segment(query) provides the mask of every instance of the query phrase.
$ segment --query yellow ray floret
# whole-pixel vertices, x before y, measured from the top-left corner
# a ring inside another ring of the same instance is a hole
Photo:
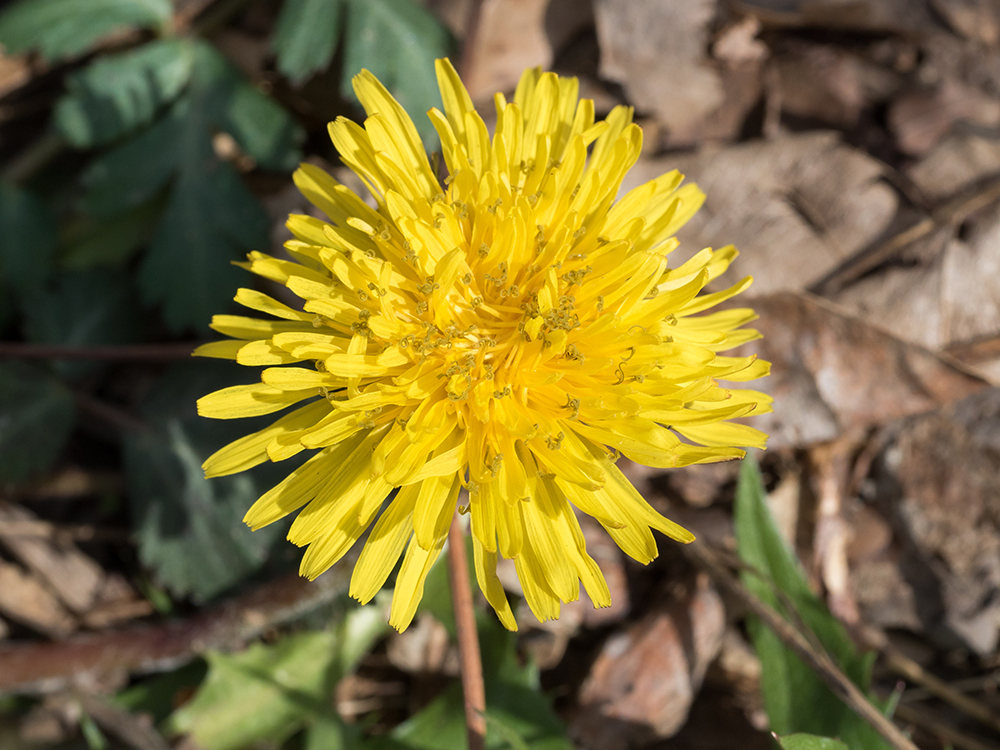
[[[256,384],[234,386],[205,396],[197,404],[202,415],[226,420],[290,410],[272,425],[220,449],[203,465],[208,476],[227,475],[309,450],[315,454],[254,504],[244,520],[255,529],[299,510],[288,538],[306,547],[301,573],[313,579],[337,561],[374,524],[354,571],[350,594],[367,603],[398,567],[390,623],[402,631],[414,617],[428,571],[441,551],[463,487],[467,490],[476,574],[484,595],[509,630],[517,626],[496,570],[500,559],[512,559],[528,606],[542,620],[558,617],[561,604],[578,598],[581,582],[596,607],[611,604],[607,584],[587,550],[576,514],[592,515],[628,555],[646,564],[658,554],[652,529],[685,543],[694,536],[653,510],[614,464],[618,455],[663,468],[743,458],[745,447],[764,448],[766,435],[735,419],[770,410],[768,395],[727,385],[766,376],[769,364],[751,357],[720,355],[759,336],[743,326],[756,318],[751,309],[704,312],[746,289],[749,277],[724,290],[701,294],[737,257],[734,247],[702,250],[674,268],[667,257],[679,245],[673,235],[702,205],[704,194],[673,171],[617,197],[625,174],[641,154],[642,134],[625,106],[596,123],[593,102],[578,99],[578,81],[535,70],[525,72],[511,102],[497,94],[497,128],[492,138],[450,62],[439,59],[436,70],[445,110],[427,113],[440,137],[448,175],[439,183],[410,118],[375,77],[363,70],[353,86],[368,115],[363,127],[342,118],[330,124],[330,135],[343,160],[368,186],[377,204],[374,208],[315,166],[303,165],[294,177],[297,187],[328,219],[290,216],[289,261],[253,252],[243,267],[286,288],[303,302],[289,306],[255,290],[239,289],[235,301],[272,319],[219,315],[211,326],[231,339],[204,345],[195,353],[265,368]]]

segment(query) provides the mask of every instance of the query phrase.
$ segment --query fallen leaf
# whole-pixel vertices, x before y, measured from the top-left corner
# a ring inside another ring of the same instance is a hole
[[[104,571],[94,560],[82,552],[71,542],[58,544],[49,538],[8,533],[5,529],[17,521],[35,520],[35,516],[26,509],[6,504],[0,504],[0,543],[54,591],[65,605],[78,614],[83,614],[95,604],[104,581]]]
[[[933,16],[929,13],[924,0],[741,0],[737,5],[749,11],[757,11],[765,24],[773,23],[784,26],[789,25],[902,33],[931,30],[937,28]]]
[[[912,592],[916,612],[926,633],[943,646],[954,647],[956,636],[977,653],[984,656],[994,652],[1000,640],[1000,495],[996,489],[1000,481],[1000,389],[993,388],[969,397],[949,407],[912,420],[902,425],[875,465],[872,503],[888,520],[895,531],[900,557],[898,563],[899,576]]]
[[[580,691],[580,709],[571,722],[570,731],[582,747],[621,750],[658,738],[670,737],[682,727],[709,665],[719,652],[725,628],[725,613],[721,599],[704,575],[700,575],[685,598],[666,607],[659,608],[626,630],[612,635],[603,645]]]
[[[549,68],[560,48],[583,28],[593,22],[592,4],[567,0],[486,0],[482,4],[479,28],[472,54],[470,67],[471,73],[464,78],[473,100],[480,100],[491,96],[495,91],[511,92],[525,69],[538,66]]]
[[[907,171],[908,176],[920,189],[924,196],[932,200],[939,200],[950,197],[982,178],[1000,171],[1000,141],[993,133],[969,132],[954,132],[943,140]]]
[[[994,128],[1000,125],[1000,100],[977,89],[952,79],[947,79],[939,86],[930,90],[918,90],[900,97],[891,105],[888,115],[889,127],[896,137],[899,149],[908,154],[923,154],[939,142],[957,122],[963,121],[988,128]]]
[[[0,560],[0,611],[10,619],[55,639],[63,638],[77,628],[73,619],[52,593],[36,578],[19,566]]]
[[[990,0],[930,0],[931,7],[942,17],[955,32],[969,39],[981,42],[987,45],[996,45],[1000,38],[1000,7]]]
[[[755,276],[754,294],[807,288],[880,235],[895,215],[898,199],[892,189],[880,180],[884,168],[867,154],[841,143],[835,133],[824,132],[790,136],[769,142],[753,142],[687,156],[640,161],[628,176],[623,190],[640,184],[676,167],[707,194],[706,203],[678,233],[682,247],[693,252],[707,246],[718,247],[734,243],[743,254],[734,267],[738,274]]]
[[[1000,335],[1000,207],[994,207],[968,222],[963,239],[958,239],[950,228],[942,229],[910,248],[905,262],[891,265],[858,281],[838,294],[834,299],[864,319],[881,326],[901,339],[937,350],[980,339]],[[975,369],[995,382],[1000,373],[1000,357],[995,356],[976,362]]]
[[[670,143],[690,143],[699,140],[699,130],[708,115],[723,102],[723,90],[719,75],[705,54],[708,41],[708,28],[716,9],[716,0],[691,0],[681,3],[665,3],[658,0],[597,0],[595,7],[597,31],[601,51],[600,72],[603,77],[622,84],[631,103],[641,112],[650,113],[668,129]]]
[[[983,389],[987,384],[981,379],[944,360],[925,348],[903,341],[853,316],[835,305],[815,297],[785,293],[746,301],[761,317],[753,325],[763,333],[763,339],[741,348],[741,354],[756,353],[772,363],[772,375],[759,386],[775,398],[775,412],[753,417],[752,424],[770,435],[769,447],[795,447],[833,440],[845,432],[855,433],[914,414],[930,411]]]

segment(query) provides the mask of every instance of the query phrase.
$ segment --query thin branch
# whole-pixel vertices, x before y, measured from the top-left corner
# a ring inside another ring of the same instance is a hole
[[[780,640],[817,674],[836,696],[879,733],[890,745],[898,750],[918,750],[916,745],[872,704],[856,685],[847,677],[826,653],[815,648],[808,639],[776,611],[753,594],[731,573],[720,563],[716,554],[703,544],[687,545],[684,550],[689,560],[706,572],[778,636]]]
[[[457,512],[448,533],[448,556],[450,584],[458,641],[469,750],[483,750],[485,743],[485,692],[480,651],[473,604],[464,534]]]
[[[996,746],[992,744],[987,744],[958,731],[941,721],[924,707],[917,709],[911,706],[899,705],[896,709],[896,715],[938,739],[942,744],[949,745],[957,750],[996,750]]]
[[[187,342],[109,346],[69,346],[54,344],[38,344],[14,342],[0,342],[0,358],[67,360],[140,361],[173,361],[190,357],[193,351],[201,342]]]
[[[856,636],[867,646],[877,651],[885,658],[886,664],[891,670],[911,681],[924,687],[929,693],[993,730],[1000,733],[1000,718],[985,704],[955,689],[922,667],[890,644],[885,634],[868,627],[855,629]]]
[[[1000,199],[1000,179],[993,179],[975,189],[940,205],[929,216],[922,219],[869,252],[853,258],[811,288],[812,292],[825,296],[834,294],[895,256],[899,251],[939,229],[948,226],[958,226],[974,213]]]

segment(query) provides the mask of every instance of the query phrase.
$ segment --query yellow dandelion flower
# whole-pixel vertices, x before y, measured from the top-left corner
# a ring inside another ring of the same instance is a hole
[[[375,522],[352,575],[350,594],[364,604],[374,597],[401,558],[389,622],[400,631],[412,621],[426,576],[445,543],[461,487],[467,488],[476,573],[482,591],[508,629],[517,627],[496,571],[498,556],[514,561],[527,603],[541,621],[558,617],[561,603],[578,599],[581,580],[596,607],[611,604],[603,574],[587,552],[575,510],[594,516],[627,554],[645,564],[658,554],[651,528],[686,543],[694,536],[651,509],[614,464],[619,453],[650,467],[672,467],[742,458],[746,446],[764,447],[765,434],[731,419],[769,409],[770,398],[757,391],[722,388],[717,380],[744,382],[767,374],[765,361],[718,354],[758,336],[742,326],[756,317],[748,308],[699,314],[747,288],[749,277],[722,292],[699,294],[737,255],[735,248],[705,249],[674,269],[667,264],[676,231],[701,205],[704,195],[674,170],[615,200],[624,176],[639,156],[642,134],[623,105],[597,123],[592,100],[578,100],[578,80],[530,69],[522,77],[511,102],[496,94],[497,124],[493,140],[450,62],[440,59],[436,69],[445,111],[430,110],[449,173],[442,183],[432,168],[411,119],[376,78],[365,70],[353,82],[368,116],[363,127],[341,117],[328,128],[344,163],[360,176],[378,203],[375,209],[314,165],[301,165],[294,182],[327,219],[291,215],[288,260],[251,252],[246,269],[281,284],[304,301],[299,310],[251,289],[239,289],[235,301],[276,321],[220,314],[211,327],[232,339],[204,345],[196,353],[264,367],[259,383],[229,387],[198,400],[201,415],[223,419],[258,416],[296,407],[269,427],[222,448],[203,464],[207,477],[222,476],[312,450],[317,453],[251,506],[245,520],[254,530],[299,510],[288,539],[306,550],[300,572],[313,579],[339,560]]]

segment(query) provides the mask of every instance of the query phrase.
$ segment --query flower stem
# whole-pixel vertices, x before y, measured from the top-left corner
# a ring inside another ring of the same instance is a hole
[[[469,750],[483,750],[485,743],[485,693],[480,652],[466,552],[465,537],[457,512],[450,527],[448,538],[448,555],[450,586],[458,641]]]

